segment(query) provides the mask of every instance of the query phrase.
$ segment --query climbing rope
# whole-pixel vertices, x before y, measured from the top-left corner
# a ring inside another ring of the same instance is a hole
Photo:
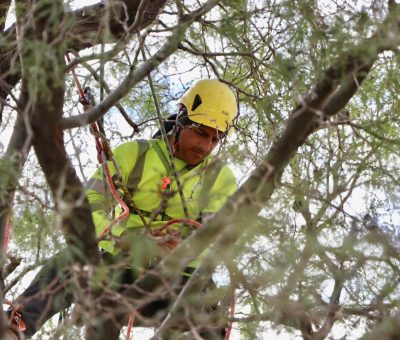
[[[125,220],[130,215],[130,209],[118,192],[113,181],[107,162],[110,159],[113,163],[119,177],[118,165],[115,160],[108,142],[104,135],[100,133],[99,125],[96,122],[91,124],[91,130],[94,137],[97,151],[97,158],[103,169],[106,179],[109,188],[113,197],[122,208],[123,212],[112,221],[102,232],[97,239],[99,240],[111,231],[111,228],[115,225]],[[84,105],[92,106],[94,102],[89,91],[84,91],[75,72],[75,68],[72,68],[71,71],[80,95],[80,102]],[[126,339],[129,339],[130,335],[130,331],[133,325],[135,313],[135,311],[129,316],[128,327],[128,333]],[[67,52],[66,59],[70,64],[71,60]]]
[[[107,183],[113,197],[122,208],[123,212],[112,221],[102,233],[99,237],[103,236],[110,231],[112,227],[128,218],[130,211],[128,206],[118,192],[115,186],[108,166],[107,161],[112,161],[118,174],[119,174],[118,166],[112,154],[112,152],[108,142],[104,135],[100,131],[98,123],[95,122],[90,125],[93,136],[94,136],[97,153],[97,158],[99,163],[102,167],[105,175]],[[94,102],[88,87],[85,91],[82,87],[75,71],[74,66],[71,70],[74,80],[79,92],[80,97],[80,101],[83,105],[92,106]],[[68,52],[65,57],[69,63],[72,62]]]
[[[112,161],[116,169],[118,177],[120,179],[119,171],[108,142],[103,133],[100,132],[99,126],[96,122],[91,125],[91,130],[94,137],[97,151],[97,158],[99,163],[103,168],[107,183],[113,197],[122,208],[123,212],[112,221],[99,235],[97,240],[98,242],[110,235],[113,226],[123,221],[129,216],[130,212],[129,207],[124,200],[119,194],[112,177],[108,166],[107,161]],[[182,223],[198,228],[202,225],[198,222],[187,218],[185,219],[172,219],[158,229],[149,231],[151,236],[157,244],[166,249],[171,250],[180,242],[181,236],[179,232],[171,229],[172,224]],[[92,106],[94,102],[89,89],[83,89],[80,83],[74,68],[70,69],[79,92],[81,105]],[[129,339],[136,313],[135,309],[129,317],[126,339]],[[129,198],[129,202],[133,205],[145,226],[147,224],[143,216],[132,200]],[[127,188],[120,182],[120,187],[123,192],[125,197],[128,193]],[[67,52],[66,59],[71,64],[71,60]],[[185,209],[186,214],[187,216],[187,209]]]
[[[201,227],[201,223],[188,218],[188,212],[177,170],[173,161],[173,155],[168,142],[165,130],[162,123],[160,111],[157,102],[151,77],[149,75],[149,82],[152,90],[154,102],[160,123],[162,135],[166,143],[171,162],[171,167],[178,186],[178,190],[180,195],[186,218],[180,219],[172,219],[157,229],[151,229],[149,234],[155,241],[160,246],[170,251],[177,246],[182,239],[181,234],[178,230],[174,230],[170,227],[175,224],[181,224],[190,226],[197,229]],[[113,197],[122,208],[123,212],[112,221],[99,235],[97,241],[99,242],[110,235],[112,227],[128,218],[130,212],[130,208],[119,193],[110,172],[107,161],[112,161],[117,173],[117,178],[120,178],[118,165],[115,160],[108,142],[99,124],[96,122],[91,124],[91,130],[95,140],[98,163],[102,166],[106,179],[108,187]],[[80,101],[82,105],[92,106],[94,102],[89,89],[83,89],[76,74],[74,66],[71,71],[80,95]],[[130,196],[129,191],[123,183],[119,183],[119,187],[123,192],[126,199],[140,217],[144,225],[147,225],[143,215]],[[126,339],[130,339],[131,333],[136,315],[136,310],[133,310],[128,320]],[[233,318],[235,311],[235,297],[233,293],[230,313],[230,317]],[[229,340],[232,327],[232,321],[228,323],[225,340]],[[71,60],[68,53],[67,53],[66,58],[70,64]],[[164,178],[163,185],[170,184],[170,178],[167,184]]]
[[[152,78],[150,72],[147,78],[148,78],[149,85],[151,90],[153,101],[160,127],[161,135],[167,147],[168,155],[170,160],[170,164],[173,175],[174,175],[178,190],[179,195],[181,200],[182,207],[186,218],[189,218],[188,207],[185,199],[183,190],[178,171],[177,172],[176,166],[174,160],[174,156],[173,151],[169,143],[161,115],[161,113],[156,94]],[[141,51],[143,60],[146,61],[146,55],[144,50],[142,46]]]
[[[127,330],[126,338],[127,340],[131,338],[130,337],[134,322],[136,315],[136,310],[133,310],[133,311],[130,316],[128,321]]]

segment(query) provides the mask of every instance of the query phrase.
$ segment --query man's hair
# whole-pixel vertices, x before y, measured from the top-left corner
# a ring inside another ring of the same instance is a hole
[[[194,122],[188,117],[188,113],[186,108],[182,103],[178,114],[174,114],[169,116],[163,121],[163,125],[167,135],[171,135],[175,133],[176,140],[179,137],[180,131],[183,127],[188,126],[198,126],[202,124]],[[154,139],[160,139],[162,136],[161,128],[151,137]],[[222,132],[219,132],[219,137],[222,139],[226,137],[226,133]]]
[[[174,128],[178,129],[189,125],[196,125],[196,123],[195,123],[189,119],[185,106],[181,105],[180,109],[178,114],[174,114],[169,116],[163,121],[163,125],[167,135],[169,135],[174,132]],[[161,129],[159,129],[151,138],[158,139],[162,137]]]

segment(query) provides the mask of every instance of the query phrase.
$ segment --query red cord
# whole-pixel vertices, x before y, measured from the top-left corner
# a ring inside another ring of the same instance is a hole
[[[106,178],[108,186],[111,191],[113,197],[123,209],[123,213],[113,220],[99,235],[97,241],[98,239],[98,243],[104,235],[110,232],[112,227],[117,224],[124,220],[128,217],[130,212],[129,208],[122,198],[119,194],[115,186],[106,160],[104,160],[102,156],[104,152],[104,147],[102,141],[99,137],[99,131],[97,123],[92,123],[91,126],[95,139],[95,143],[96,145],[98,162],[102,165]],[[71,70],[75,82],[78,88],[79,93],[81,98],[85,98],[85,94],[83,89],[75,72],[74,66]],[[128,326],[128,330],[126,339],[129,339],[135,316],[136,312],[135,309],[130,316]],[[68,52],[65,57],[70,64],[71,60]]]
[[[108,184],[114,198],[121,206],[123,210],[123,213],[116,218],[99,234],[98,239],[99,240],[101,240],[104,236],[105,235],[110,232],[112,227],[117,224],[124,220],[128,217],[130,212],[129,208],[122,198],[119,194],[114,185],[113,182],[109,169],[107,165],[102,164],[104,169],[107,181]]]
[[[202,225],[202,224],[194,220],[190,219],[180,219],[176,218],[171,220],[166,223],[156,231],[159,232],[160,232],[166,229],[173,224],[180,223],[187,224],[192,226],[196,228],[200,228]]]
[[[75,71],[75,67],[74,66],[71,70],[71,72],[73,76],[75,83],[78,88],[78,89],[80,96],[81,97],[85,97],[83,89],[80,83]],[[68,52],[67,51],[66,58],[69,64],[70,62],[71,64],[71,59]]]
[[[229,315],[231,319],[234,317],[235,313],[235,309],[236,299],[234,291],[233,291],[231,304],[230,307],[231,307],[230,311],[230,315]],[[228,324],[225,337],[225,340],[229,340],[231,334],[233,321],[229,321]]]
[[[130,212],[129,208],[122,198],[119,194],[115,186],[106,161],[103,160],[102,155],[104,148],[102,142],[99,137],[99,131],[96,123],[92,123],[91,127],[94,133],[97,152],[98,152],[98,161],[102,166],[104,170],[106,177],[108,185],[114,198],[123,209],[123,213],[113,220],[99,235],[97,239],[99,241],[108,233],[110,232],[112,227],[117,224],[124,220],[129,216]],[[178,223],[184,223],[192,226],[196,228],[200,228],[202,223],[189,219],[172,219],[163,225],[162,227],[155,231],[155,235],[160,232],[165,230],[173,224]],[[74,66],[71,70],[74,80],[78,88],[81,98],[85,98],[85,95],[83,89],[75,72]],[[131,329],[132,329],[136,313],[135,309],[131,314],[129,318],[127,334],[126,339],[130,338]],[[70,64],[71,60],[68,52],[65,57]]]
[[[114,198],[123,209],[123,213],[111,222],[99,235],[98,240],[100,240],[104,235],[110,231],[113,226],[117,224],[126,219],[129,215],[129,208],[119,194],[115,186],[106,161],[103,160],[102,155],[104,148],[102,142],[99,137],[99,130],[97,124],[93,123],[91,127],[94,133],[96,148],[98,153],[97,157],[99,162],[102,166],[104,170],[106,176],[108,187],[109,187]],[[71,70],[75,82],[78,88],[79,93],[81,98],[85,98],[85,94],[77,76],[75,72],[74,66]],[[71,58],[67,52],[66,58],[69,63],[71,62]]]
[[[128,340],[130,339],[131,331],[133,327],[134,322],[136,315],[136,310],[133,310],[131,314],[130,315],[128,323],[127,328],[126,340]]]

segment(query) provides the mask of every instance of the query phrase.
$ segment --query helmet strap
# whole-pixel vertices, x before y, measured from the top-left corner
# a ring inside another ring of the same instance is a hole
[[[174,141],[172,147],[173,145],[173,152],[179,151],[179,140],[180,134],[184,126],[180,121],[181,115],[186,113],[186,107],[183,105],[181,105],[179,109],[179,112],[176,118],[175,125],[173,129],[174,132],[173,133]]]
[[[173,153],[176,153],[174,152],[179,151],[179,137],[182,130],[182,127],[178,125],[178,123],[177,122],[174,128],[173,141],[173,146],[172,144],[173,149]]]

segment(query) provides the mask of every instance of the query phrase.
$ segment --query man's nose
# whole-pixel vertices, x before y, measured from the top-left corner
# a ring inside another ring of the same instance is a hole
[[[195,146],[195,149],[199,152],[204,154],[208,152],[209,148],[209,146],[208,142],[202,139],[203,140],[198,141]]]
[[[203,138],[201,142],[202,143],[199,143],[203,149],[203,151],[209,151],[211,149],[212,145],[212,137],[210,136],[206,136],[208,137]]]

